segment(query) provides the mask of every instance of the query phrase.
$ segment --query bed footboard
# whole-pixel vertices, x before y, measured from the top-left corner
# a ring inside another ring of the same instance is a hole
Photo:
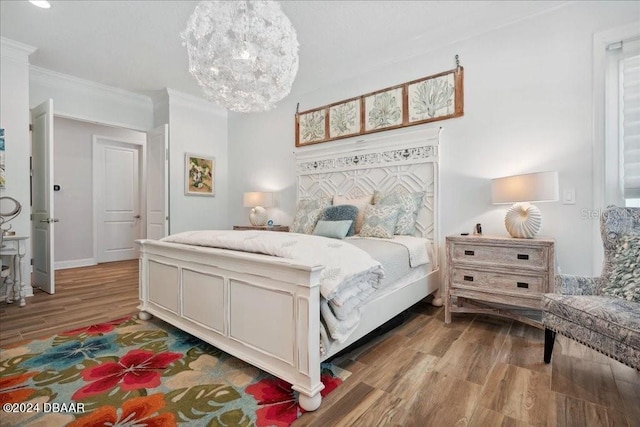
[[[148,240],[140,240],[140,318],[152,315],[189,333],[234,356],[292,384],[294,390],[299,391],[299,403],[307,412],[317,409],[321,402],[320,359],[319,276],[322,266],[308,265],[285,259],[220,249],[174,244]]]

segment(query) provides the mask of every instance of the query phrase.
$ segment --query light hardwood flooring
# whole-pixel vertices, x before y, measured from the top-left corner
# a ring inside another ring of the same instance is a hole
[[[640,373],[579,344],[559,336],[554,351],[552,363],[546,366],[542,361],[543,331],[522,324],[489,316],[458,315],[450,325],[444,325],[444,311],[425,302],[413,308],[403,324],[333,361],[353,374],[326,398],[318,411],[304,414],[293,427],[306,426],[490,426],[640,426]],[[135,313],[138,302],[138,261],[127,261],[56,272],[56,294],[52,296],[37,290],[24,308],[0,302],[0,346],[44,336],[54,333]]]

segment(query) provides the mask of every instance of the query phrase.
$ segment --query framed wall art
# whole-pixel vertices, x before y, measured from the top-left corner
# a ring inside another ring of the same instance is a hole
[[[410,125],[445,119],[455,117],[462,115],[462,71],[452,70],[437,75],[424,78],[407,83],[407,94],[408,124]]]
[[[215,196],[215,161],[214,157],[188,153],[185,153],[185,195]]]
[[[329,139],[335,139],[354,135],[358,135],[361,131],[361,121],[362,117],[361,112],[361,98],[358,97],[333,105],[329,107]]]
[[[364,96],[364,101],[365,111],[364,118],[365,122],[364,133],[380,130],[402,126],[404,114],[403,101],[403,87],[399,86],[393,88],[380,91]]]
[[[429,76],[317,108],[301,112],[296,111],[295,120],[295,147],[325,142],[359,135],[415,125],[462,116],[464,112],[463,85],[463,68],[459,63],[458,55],[456,55],[456,68],[437,74]]]
[[[327,121],[327,108],[322,108],[301,113],[296,116],[296,145],[298,146],[323,142],[328,140]]]

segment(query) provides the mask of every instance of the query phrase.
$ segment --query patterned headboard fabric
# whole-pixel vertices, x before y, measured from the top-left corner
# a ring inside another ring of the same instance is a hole
[[[365,139],[339,141],[301,148],[295,152],[298,178],[297,194],[298,200],[337,195],[356,197],[373,194],[375,190],[388,191],[401,188],[411,192],[425,191],[426,195],[423,199],[423,204],[418,212],[415,235],[430,239],[437,249],[439,239],[438,228],[438,159],[440,127],[400,133],[391,131]]]

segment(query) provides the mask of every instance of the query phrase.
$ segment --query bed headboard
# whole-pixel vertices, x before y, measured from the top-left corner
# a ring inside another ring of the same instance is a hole
[[[373,194],[375,190],[388,191],[401,187],[409,191],[426,191],[422,206],[418,213],[415,235],[430,239],[434,245],[435,262],[438,263],[439,221],[438,208],[439,173],[438,160],[440,126],[404,132],[391,131],[381,134],[342,140],[300,148],[295,151],[297,171],[297,200],[322,196],[341,195],[351,197],[356,197]]]

